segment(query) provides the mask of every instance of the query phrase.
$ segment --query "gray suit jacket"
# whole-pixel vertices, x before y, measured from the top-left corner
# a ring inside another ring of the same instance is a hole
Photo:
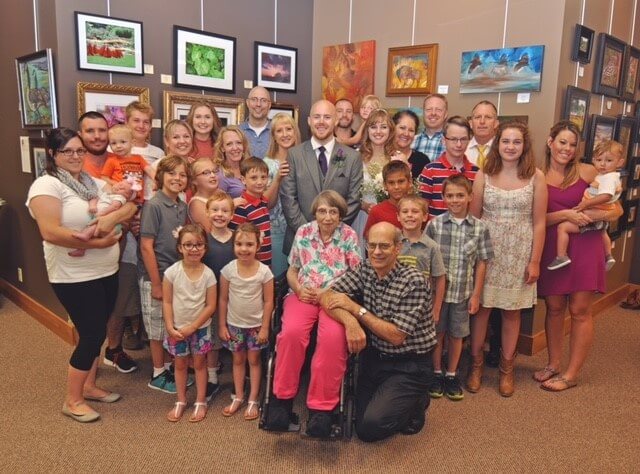
[[[360,189],[363,177],[363,166],[359,153],[351,148],[340,144],[336,141],[330,158],[327,174],[323,179],[316,155],[309,140],[290,149],[288,155],[288,159],[290,170],[288,176],[283,179],[279,190],[280,200],[287,226],[283,249],[285,254],[289,254],[295,233],[300,226],[315,219],[311,212],[312,202],[321,191],[329,189],[336,191],[345,198],[348,206],[348,211],[344,220],[346,224],[351,224],[355,218],[360,208]]]

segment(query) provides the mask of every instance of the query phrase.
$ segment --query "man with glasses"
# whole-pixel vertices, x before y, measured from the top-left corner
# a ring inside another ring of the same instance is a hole
[[[482,100],[473,108],[470,123],[473,133],[473,137],[467,146],[466,155],[470,162],[482,169],[492,144],[499,124],[496,106],[491,101]]]
[[[402,246],[402,232],[389,223],[382,222],[370,227],[368,245],[368,261],[348,272],[320,297],[320,304],[331,317],[345,326],[347,348],[351,354],[362,352],[356,396],[356,432],[361,440],[368,442],[384,439],[396,433],[413,434],[420,432],[425,422],[425,412],[429,405],[427,391],[430,380],[429,365],[432,351],[436,344],[435,329],[432,314],[432,302],[430,288],[419,270],[396,261]]]
[[[442,194],[442,184],[447,177],[461,173],[473,182],[479,167],[470,162],[464,154],[471,137],[471,128],[469,122],[461,116],[454,116],[446,120],[443,129],[442,141],[446,151],[435,161],[427,164],[419,177],[419,194],[428,201],[429,219],[446,212],[446,208]]]
[[[300,226],[314,220],[311,209],[314,198],[323,190],[332,189],[342,196],[347,203],[347,213],[343,220],[347,225],[352,223],[360,208],[360,190],[363,174],[363,167],[358,152],[337,142],[333,133],[336,122],[336,110],[334,105],[326,100],[319,100],[312,105],[308,122],[312,136],[310,140],[291,148],[288,153],[289,173],[281,182],[279,193],[282,207],[287,226],[283,248],[285,254],[289,254],[295,233]]]
[[[240,124],[239,127],[245,135],[250,145],[250,155],[263,159],[266,155],[270,140],[270,121],[268,117],[271,106],[271,99],[269,91],[263,87],[255,86],[250,92],[246,101],[249,116],[247,120]]]
[[[440,94],[430,94],[425,99],[423,103],[423,117],[425,128],[423,132],[416,136],[414,143],[412,148],[428,156],[429,160],[434,161],[444,152],[445,146],[442,140],[443,132],[443,126],[448,115],[448,105],[446,97]]]

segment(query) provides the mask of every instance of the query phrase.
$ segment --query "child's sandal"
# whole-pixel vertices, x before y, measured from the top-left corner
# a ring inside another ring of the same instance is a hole
[[[259,416],[259,403],[260,402],[256,401],[249,400],[248,405],[244,413],[244,419],[247,421],[256,420]]]
[[[174,407],[167,415],[167,420],[171,422],[175,422],[179,421],[182,417],[186,408],[187,403],[178,401],[174,403]]]
[[[244,403],[244,399],[236,398],[238,397],[233,397],[232,402],[228,406],[223,409],[223,416],[225,416],[229,417],[235,415],[235,414],[240,408]]]
[[[202,421],[206,417],[207,411],[207,404],[203,402],[195,402],[194,405],[194,409],[191,414],[188,421],[193,423]]]

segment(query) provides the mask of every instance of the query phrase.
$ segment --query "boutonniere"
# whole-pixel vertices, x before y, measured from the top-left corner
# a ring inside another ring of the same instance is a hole
[[[332,164],[338,169],[342,169],[345,165],[345,156],[343,148],[339,148],[336,153],[332,160]]]

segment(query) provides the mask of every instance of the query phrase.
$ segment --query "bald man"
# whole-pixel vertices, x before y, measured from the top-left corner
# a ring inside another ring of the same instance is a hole
[[[255,86],[249,93],[246,103],[248,111],[248,119],[239,125],[239,127],[248,139],[250,146],[250,151],[251,155],[263,159],[266,155],[270,139],[270,121],[268,117],[271,107],[271,97],[269,91],[263,87]]]

